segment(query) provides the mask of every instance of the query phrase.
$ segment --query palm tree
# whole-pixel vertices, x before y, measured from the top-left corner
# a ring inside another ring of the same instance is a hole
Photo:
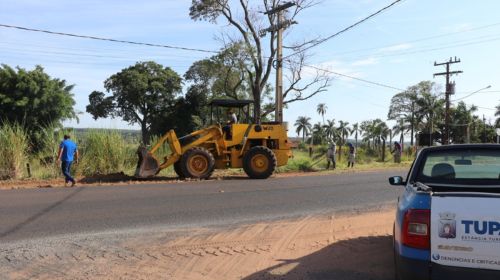
[[[404,134],[410,130],[410,126],[412,126],[404,120],[406,119],[401,118],[396,125],[392,128],[394,135],[400,135],[400,137],[399,141],[402,146],[404,143]]]
[[[300,116],[296,121],[294,126],[298,127],[296,129],[297,135],[300,135],[301,131],[302,133],[303,142],[305,142],[305,135],[308,134],[311,129],[311,125],[310,122],[311,118],[303,116]]]
[[[382,139],[382,147],[381,145],[382,151],[382,162],[386,161],[385,160],[386,142],[388,136],[391,136],[392,138],[392,133],[385,122],[381,122],[378,126],[378,130],[380,134],[380,138]]]
[[[478,107],[473,105],[468,106],[461,100],[453,109],[451,112],[450,137],[450,143],[470,143],[471,137],[470,128],[472,124],[473,120],[473,114],[477,111]]]
[[[335,126],[335,120],[333,119],[331,120],[327,120],[327,123],[324,125],[323,126],[326,137],[332,141],[334,143],[338,136],[338,131]]]
[[[372,125],[372,121],[371,120],[361,121],[360,129],[362,133],[363,138],[362,139],[363,142],[367,143],[367,146],[369,150],[371,147],[371,140],[373,139],[371,125]]]
[[[319,122],[314,125],[312,130],[313,134],[312,133],[313,138],[315,138],[319,140],[320,144],[322,144],[324,143],[324,139],[326,135],[325,134],[325,130],[324,128],[320,122]]]
[[[324,115],[326,114],[326,111],[328,108],[325,103],[321,103],[317,105],[317,113],[321,115],[323,119],[323,126],[325,123]]]
[[[355,134],[355,146],[357,149],[358,145],[358,133],[361,133],[362,132],[361,128],[360,128],[358,123],[354,123],[356,124],[353,124],[351,131],[351,135],[354,134]]]
[[[339,162],[341,158],[342,149],[342,145],[346,143],[345,142],[347,138],[348,135],[350,135],[350,130],[348,126],[349,124],[348,122],[340,121],[339,122],[339,126],[337,129],[339,133],[341,140],[339,144]]]
[[[437,97],[437,95],[433,95],[429,93],[423,93],[417,100],[418,109],[416,113],[418,122],[421,124],[421,130],[426,131],[431,135],[434,133],[435,128],[438,124],[442,123],[442,116],[444,116],[444,100]]]
[[[386,124],[380,119],[376,119],[371,121],[368,128],[374,145],[374,149],[379,148],[382,142],[382,136],[381,138],[383,127],[384,129],[384,124],[386,127]]]

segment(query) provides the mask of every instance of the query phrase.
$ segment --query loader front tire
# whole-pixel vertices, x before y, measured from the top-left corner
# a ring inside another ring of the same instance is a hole
[[[180,171],[186,178],[205,179],[209,178],[213,172],[215,165],[215,160],[212,154],[207,150],[203,148],[199,147],[194,147],[185,152],[182,156],[180,160]]]
[[[243,157],[243,168],[245,172],[250,178],[255,179],[265,179],[269,177],[273,174],[275,170],[277,165],[277,161],[276,157],[273,152],[269,148],[262,146],[255,146],[250,149]]]
[[[174,170],[176,174],[177,174],[180,179],[184,179],[186,176],[182,173],[181,166],[181,160],[178,160],[178,161],[174,163]]]

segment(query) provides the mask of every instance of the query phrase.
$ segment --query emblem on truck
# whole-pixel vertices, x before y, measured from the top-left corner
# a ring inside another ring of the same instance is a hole
[[[439,213],[440,218],[438,228],[439,237],[448,239],[452,239],[456,238],[456,222],[455,218],[456,214],[449,212],[441,212],[443,213]]]

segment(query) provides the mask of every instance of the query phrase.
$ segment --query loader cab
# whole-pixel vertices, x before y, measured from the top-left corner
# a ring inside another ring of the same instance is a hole
[[[254,100],[236,100],[220,99],[216,99],[209,102],[211,119],[211,124],[218,124],[225,125],[228,119],[227,116],[227,112],[231,110],[231,111],[235,113],[239,124],[248,124],[253,123],[253,112]]]

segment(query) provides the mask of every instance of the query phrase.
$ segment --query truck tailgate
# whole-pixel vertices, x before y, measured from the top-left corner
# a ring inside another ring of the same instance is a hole
[[[496,270],[500,270],[500,194],[474,193],[442,192],[444,193],[433,193],[431,197],[431,261],[439,266],[444,266]]]

